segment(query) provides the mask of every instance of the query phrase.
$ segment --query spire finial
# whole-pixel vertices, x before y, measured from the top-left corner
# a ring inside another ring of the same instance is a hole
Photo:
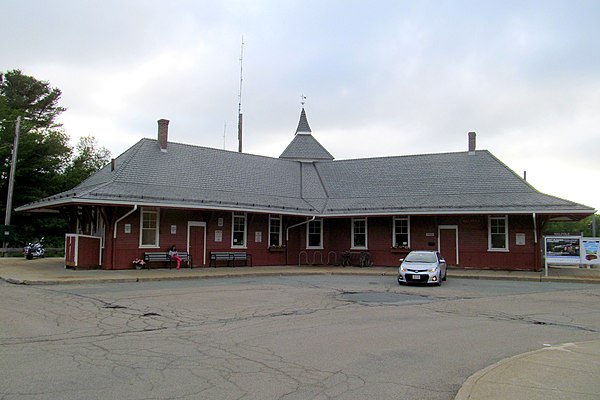
[[[306,99],[306,95],[305,97],[302,93],[301,95],[301,103],[302,107],[304,107]]]
[[[311,130],[307,120],[306,113],[304,107],[302,107],[300,118],[296,132],[296,134],[301,133],[306,133],[310,134]]]

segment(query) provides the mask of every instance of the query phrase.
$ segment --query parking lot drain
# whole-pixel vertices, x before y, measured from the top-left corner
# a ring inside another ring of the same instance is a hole
[[[422,304],[431,302],[433,299],[423,296],[389,292],[383,292],[366,291],[362,292],[343,292],[338,296],[341,300],[360,303],[375,304]]]

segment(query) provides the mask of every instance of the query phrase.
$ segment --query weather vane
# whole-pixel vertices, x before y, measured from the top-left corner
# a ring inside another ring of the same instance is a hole
[[[307,97],[302,94],[301,95],[301,103],[302,107],[304,107],[306,98]]]

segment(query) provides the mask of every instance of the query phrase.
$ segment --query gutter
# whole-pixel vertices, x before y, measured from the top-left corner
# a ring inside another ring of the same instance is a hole
[[[117,227],[118,223],[130,215],[138,209],[138,206],[139,205],[135,204],[132,210],[131,210],[115,221],[113,231],[113,239],[116,239],[117,235]],[[111,247],[111,269],[114,269],[115,257],[114,244],[114,240]]]
[[[286,246],[287,248],[287,243],[289,239],[289,230],[296,227],[306,224],[315,220],[316,218],[317,217],[313,215],[311,218],[312,219],[309,219],[300,223],[290,226],[287,228],[286,229]]]
[[[117,224],[130,215],[138,209],[138,205],[136,204],[135,204],[132,210],[131,210],[121,217],[115,221],[114,227],[113,230],[113,238],[116,239],[117,235]]]
[[[533,218],[534,236],[534,243],[537,244],[538,242],[537,224],[536,218],[536,214],[534,211],[532,214]]]
[[[314,214],[310,219],[288,227],[286,229],[286,233],[285,244],[286,242],[285,250],[286,254],[285,257],[286,265],[288,262],[288,252],[289,230],[296,227],[307,224],[311,222],[316,220],[316,216]]]

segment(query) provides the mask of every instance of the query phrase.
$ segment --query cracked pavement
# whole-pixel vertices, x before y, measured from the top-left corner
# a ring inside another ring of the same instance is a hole
[[[441,287],[398,287],[394,277],[296,276],[89,285],[21,286],[0,283],[0,399],[96,399],[117,398],[140,399],[395,399],[400,398],[453,399],[463,382],[476,371],[506,357],[550,345],[598,338],[600,327],[600,286],[581,284],[458,280],[450,280]]]

